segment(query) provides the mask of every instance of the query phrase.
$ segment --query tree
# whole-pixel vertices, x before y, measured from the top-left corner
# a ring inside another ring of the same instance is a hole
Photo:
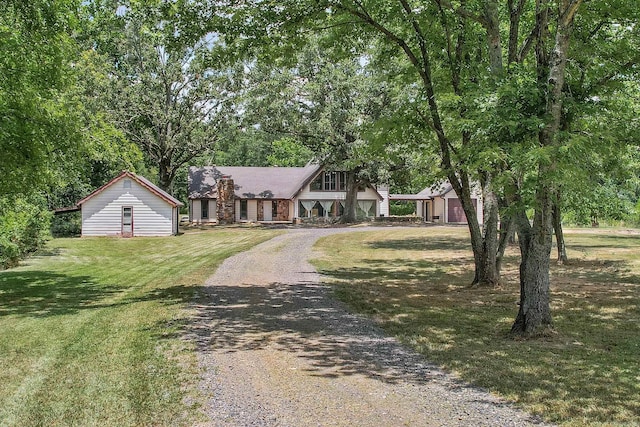
[[[292,138],[285,137],[280,139],[274,140],[271,144],[271,153],[267,156],[267,160],[270,166],[295,167],[303,167],[313,159],[313,152],[307,147]]]
[[[113,85],[108,93],[110,114],[128,139],[136,143],[147,157],[152,167],[157,169],[159,187],[173,193],[173,184],[179,169],[210,148],[215,144],[223,124],[225,102],[234,95],[233,80],[227,67],[215,68],[209,66],[217,42],[214,35],[204,35],[194,42],[180,36],[176,28],[176,15],[179,5],[166,3],[155,5],[131,2],[116,15],[104,16],[103,23],[105,31],[111,38],[103,41],[95,47],[110,63],[109,82]],[[94,3],[92,11],[101,11]],[[120,28],[119,32],[113,31],[112,27]]]
[[[36,0],[28,2],[6,0],[0,3],[0,96],[0,150],[2,157],[0,164],[0,269],[14,266],[20,260],[41,247],[48,236],[50,215],[42,192],[64,180],[66,171],[78,161],[83,141],[79,119],[82,106],[74,96],[72,91],[75,78],[73,63],[77,52],[71,36],[74,29],[73,17],[77,3],[71,0],[54,3]]]
[[[66,166],[74,162],[77,149],[81,141],[81,134],[77,122],[77,101],[67,95],[74,81],[73,62],[76,53],[71,35],[73,28],[73,15],[78,2],[71,0],[64,0],[54,3],[38,0],[27,2],[6,0],[0,3],[0,106],[0,150],[2,154],[0,165],[0,194],[28,193],[46,188],[63,174]]]

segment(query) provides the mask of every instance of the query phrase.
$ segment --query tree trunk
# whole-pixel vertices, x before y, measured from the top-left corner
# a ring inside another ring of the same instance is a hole
[[[498,267],[497,257],[498,253],[498,222],[499,218],[498,211],[498,204],[496,196],[489,187],[491,181],[487,181],[483,186],[483,211],[484,223],[482,228],[481,245],[481,249],[479,254],[479,263],[476,267],[474,280],[471,286],[495,286],[499,284],[500,280],[500,273]],[[477,221],[475,216],[472,220]],[[468,217],[467,221],[470,221]]]
[[[158,173],[159,187],[170,194],[173,194],[173,184],[174,178],[172,169],[169,161],[161,160],[158,164]]]
[[[483,229],[478,222],[476,208],[471,199],[471,185],[466,174],[459,178],[454,174],[450,174],[449,179],[459,199],[466,216],[469,230],[474,257],[475,269],[474,278],[470,286],[476,287],[481,286],[494,286],[498,284],[500,279],[496,266],[497,234],[498,211],[497,206],[497,200],[488,185],[483,185],[483,191],[485,223]]]
[[[559,195],[554,202],[553,207],[553,226],[555,234],[557,246],[557,263],[560,265],[568,263],[568,257],[566,251],[566,247],[564,239],[561,217],[561,213],[559,205]]]
[[[496,269],[499,276],[501,273],[502,262],[506,248],[512,242],[515,231],[515,223],[513,219],[510,215],[503,214],[500,221],[499,232],[499,238],[497,255],[496,260]]]
[[[520,212],[517,219],[518,237],[522,260],[520,266],[520,296],[519,311],[510,332],[515,335],[526,336],[540,335],[552,328],[552,321],[550,307],[550,282],[549,273],[550,255],[552,243],[551,224],[551,212],[543,209],[537,209],[533,227],[531,227],[525,212]],[[544,193],[539,196],[544,199]],[[548,202],[546,207],[551,208]]]
[[[357,200],[358,184],[356,178],[356,171],[346,171],[346,191],[344,211],[340,219],[339,223],[353,223],[357,222],[356,210],[357,204]]]

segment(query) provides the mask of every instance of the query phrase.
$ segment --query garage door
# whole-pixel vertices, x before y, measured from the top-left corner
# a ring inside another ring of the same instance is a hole
[[[448,199],[447,222],[452,223],[467,223],[467,220],[459,199],[455,198],[450,198],[452,199]],[[477,199],[472,199],[472,203],[477,210]]]

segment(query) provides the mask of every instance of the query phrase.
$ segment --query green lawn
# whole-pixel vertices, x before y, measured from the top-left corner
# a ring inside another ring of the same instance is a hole
[[[187,305],[196,290],[225,258],[274,236],[272,231],[237,228],[188,233],[177,237],[124,239],[110,238],[57,239],[49,242],[45,253],[28,261],[21,267],[0,273],[0,425],[40,426],[71,425],[191,425],[198,415],[194,383],[197,377],[194,354],[188,342],[179,338],[188,314]]]
[[[569,426],[640,426],[640,236],[614,231],[595,234],[568,231],[566,235],[571,265],[552,267],[552,305],[556,334],[543,339],[519,341],[508,338],[508,332],[518,309],[517,247],[508,249],[504,278],[506,283],[496,288],[472,289],[468,287],[473,277],[473,260],[466,227],[430,227],[405,230],[396,228],[368,233],[339,234],[322,239],[317,246],[325,255],[314,263],[334,284],[337,295],[358,311],[373,317],[383,328],[437,363],[468,381],[487,388],[552,421]]]

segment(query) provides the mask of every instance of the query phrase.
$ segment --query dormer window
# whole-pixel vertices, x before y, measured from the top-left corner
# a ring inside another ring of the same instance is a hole
[[[324,172],[319,174],[310,184],[310,191],[346,191],[346,172],[341,171],[339,172]]]

